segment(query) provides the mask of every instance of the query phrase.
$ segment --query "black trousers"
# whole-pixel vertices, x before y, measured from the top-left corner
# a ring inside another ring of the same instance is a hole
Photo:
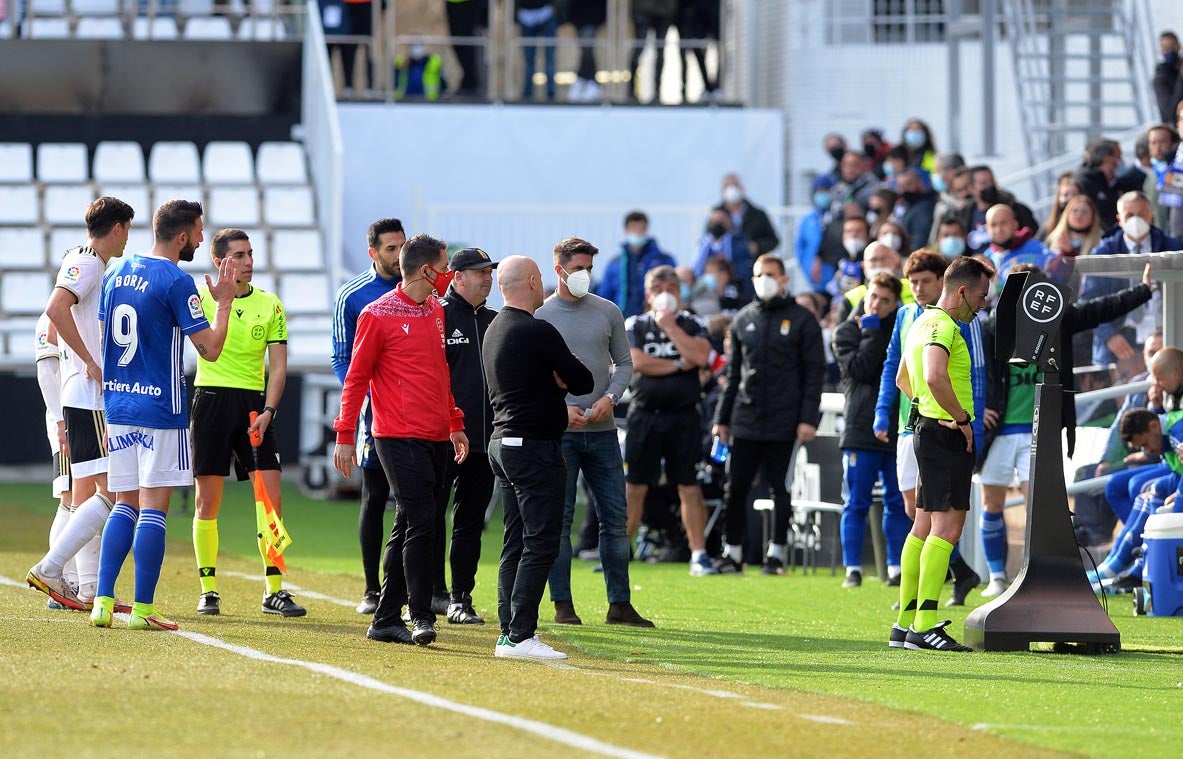
[[[538,622],[538,610],[551,569],[559,551],[567,473],[560,440],[521,440],[521,446],[504,445],[501,439],[490,441],[489,453],[492,470],[501,481],[504,518],[504,538],[498,578],[498,614],[501,632],[516,643],[534,636]]]
[[[436,505],[435,526],[435,563],[433,579],[433,596],[448,595],[448,590],[444,569],[446,556],[450,565],[452,585],[451,601],[462,604],[472,593],[481,550],[481,538],[484,526],[484,517],[494,486],[494,477],[487,452],[471,450],[463,463],[456,464],[452,455],[448,458],[441,495]],[[447,550],[446,512],[454,484],[455,491],[450,555]]]
[[[348,18],[349,34],[355,36],[368,36],[373,33],[372,2],[353,2],[343,4]],[[341,44],[343,71],[343,84],[346,89],[353,89],[353,83],[355,59],[359,45],[355,43]]]
[[[381,588],[379,569],[384,535],[384,517],[390,492],[389,482],[383,469],[362,467],[361,503],[359,513],[359,535],[366,592],[378,592]]]
[[[459,37],[476,36],[476,29],[487,20],[487,8],[484,3],[469,0],[465,2],[446,2],[446,13],[450,36]],[[480,74],[478,67],[478,47],[468,44],[457,44],[452,46],[463,74],[462,80],[458,88],[459,93],[469,95],[479,94]]]
[[[395,521],[386,545],[383,566],[385,572],[380,600],[373,621],[374,627],[384,627],[399,623],[401,608],[406,602],[413,620],[436,619],[431,609],[432,573],[434,546],[434,517],[436,504],[443,486],[448,443],[404,438],[375,438],[375,447],[388,479],[397,504]]]
[[[734,437],[731,446],[730,458],[727,464],[728,479],[725,497],[726,543],[733,545],[743,545],[746,532],[748,501],[752,483],[761,468],[774,500],[774,526],[771,543],[782,544],[786,542],[792,511],[790,495],[785,485],[786,477],[795,441],[758,441]]]

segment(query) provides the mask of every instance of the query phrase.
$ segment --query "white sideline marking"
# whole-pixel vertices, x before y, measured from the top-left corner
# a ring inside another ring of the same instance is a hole
[[[664,683],[644,678],[619,677],[607,673],[593,672],[567,662],[542,660],[537,663],[557,669],[574,670],[586,675],[607,677],[621,681],[691,691],[715,698],[737,701],[740,706],[770,711],[785,710],[784,706],[765,702],[752,701],[739,694],[722,690],[701,688],[677,683]],[[284,586],[294,592],[300,593],[303,597],[321,600],[342,606],[355,607],[355,602],[322,594],[285,581]],[[804,719],[833,724],[851,725],[855,723],[840,718],[821,715],[797,715]],[[259,575],[227,570],[221,575],[252,580],[260,579]]]
[[[592,753],[624,759],[663,759],[660,756],[613,745],[567,729],[539,721],[456,702],[431,694],[389,684],[365,675],[322,663],[279,657],[256,649],[229,643],[204,634],[180,630],[171,633],[202,645],[218,648],[254,660],[298,667],[357,686],[403,698],[416,703],[502,725]],[[21,583],[0,575],[0,585],[23,587]]]
[[[1147,731],[1142,728],[1125,728],[1105,726],[1070,725],[1039,725],[1017,724],[977,723],[971,726],[972,730],[981,732],[1000,730],[1035,730],[1044,731],[1051,730],[1081,732],[1110,732],[1136,734],[1142,734]]]
[[[12,587],[16,587],[20,588],[29,587],[26,582],[22,582],[16,581],[4,576],[0,576],[0,585],[4,585]]]
[[[338,605],[352,608],[356,606],[356,602],[337,598],[306,589],[285,580],[284,585],[287,589],[299,593],[305,597],[324,601]],[[256,574],[249,574],[241,572],[227,570],[222,572],[222,576],[227,576],[261,581],[262,577]]]
[[[659,759],[655,755],[612,745],[567,729],[530,719],[456,702],[437,696],[389,684],[361,674],[322,663],[283,658],[254,649],[229,643],[203,634],[177,630],[174,634],[204,645],[225,650],[248,658],[271,663],[295,666],[361,687],[397,696],[424,705],[507,726],[588,752],[625,759]]]

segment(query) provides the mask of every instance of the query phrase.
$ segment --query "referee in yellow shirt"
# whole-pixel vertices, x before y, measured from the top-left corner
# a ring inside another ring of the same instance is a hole
[[[916,318],[906,338],[896,384],[913,402],[914,447],[918,464],[915,521],[901,553],[900,611],[889,638],[889,646],[914,650],[971,651],[944,631],[950,621],[937,622],[938,599],[948,571],[950,556],[961,534],[970,503],[971,480],[975,461],[972,412],[971,357],[958,323],[970,323],[985,306],[993,271],[973,257],[956,258],[945,271],[941,298]]]
[[[248,236],[242,229],[222,229],[212,238],[211,253],[215,267],[229,255],[238,263],[237,289],[223,352],[216,363],[198,359],[191,423],[194,478],[196,485],[196,512],[193,523],[193,537],[201,589],[197,612],[208,615],[220,614],[220,597],[215,583],[218,542],[217,518],[222,499],[224,481],[233,460],[238,480],[262,476],[265,489],[277,511],[281,510],[281,470],[273,425],[286,380],[287,366],[287,333],[285,313],[279,297],[252,286],[253,250]],[[306,612],[282,586],[282,574],[268,557],[261,537],[258,544],[263,558],[266,586],[261,611],[286,617],[304,616]],[[198,289],[206,316],[211,318],[217,305],[203,285]],[[255,428],[262,434],[256,467],[249,435]],[[252,410],[259,414],[253,426],[248,419]]]

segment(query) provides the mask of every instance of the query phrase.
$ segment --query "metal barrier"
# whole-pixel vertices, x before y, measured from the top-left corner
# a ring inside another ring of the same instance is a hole
[[[302,71],[301,134],[309,160],[311,175],[314,184],[325,259],[330,267],[327,285],[330,289],[327,302],[332,303],[332,289],[343,279],[341,265],[343,206],[343,172],[344,150],[331,71],[320,18],[315,0],[306,0],[308,22],[305,27]]]

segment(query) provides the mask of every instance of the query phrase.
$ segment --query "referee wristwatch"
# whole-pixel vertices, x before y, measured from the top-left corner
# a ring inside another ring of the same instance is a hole
[[[613,407],[615,407],[620,403],[620,398],[616,394],[609,392],[605,392],[604,396],[608,399]]]
[[[966,415],[964,419],[955,423],[960,427],[969,426],[972,420],[969,412],[963,409]]]
[[[276,420],[277,414],[277,408],[269,406],[265,406],[263,411],[270,412],[272,421]]]

